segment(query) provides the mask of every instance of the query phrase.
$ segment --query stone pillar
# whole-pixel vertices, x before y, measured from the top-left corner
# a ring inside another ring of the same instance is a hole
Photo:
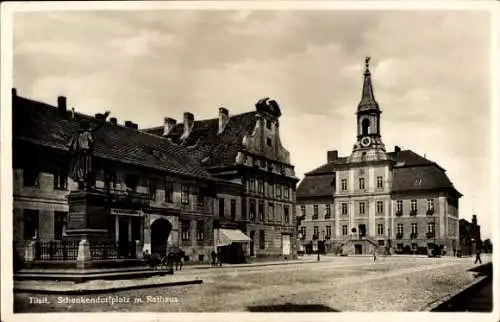
[[[80,242],[78,247],[77,268],[83,269],[90,268],[92,264],[92,260],[90,250],[90,245],[87,239],[83,238]]]
[[[129,216],[128,219],[128,241],[131,242],[132,240],[132,217]]]
[[[136,258],[142,260],[144,258],[143,254],[143,250],[141,245],[141,241],[140,240],[136,240],[135,242],[136,248]]]
[[[37,241],[36,240],[32,240],[27,243],[26,244],[24,251],[24,258],[25,264],[29,267],[33,264],[36,259],[36,245]]]
[[[119,240],[119,216],[117,215],[115,215],[115,242],[118,242]]]
[[[151,255],[151,225],[149,216],[145,216],[144,219],[143,239],[143,252],[148,251]]]

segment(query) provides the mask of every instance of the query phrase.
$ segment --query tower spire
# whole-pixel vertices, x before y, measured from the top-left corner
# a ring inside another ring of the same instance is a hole
[[[373,91],[373,87],[371,79],[371,74],[369,68],[369,64],[371,57],[366,55],[365,62],[364,82],[363,84],[362,97],[360,102],[358,105],[358,112],[362,111],[373,110],[379,110],[379,106],[374,97]]]

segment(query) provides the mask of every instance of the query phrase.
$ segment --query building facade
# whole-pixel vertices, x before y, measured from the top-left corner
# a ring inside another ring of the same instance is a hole
[[[477,221],[477,215],[473,215],[471,222],[470,222],[465,219],[459,219],[459,233],[460,247],[463,255],[474,255],[477,250],[481,250],[483,247],[481,237],[481,233],[480,226]]]
[[[139,131],[134,123],[127,121],[125,127],[118,124],[113,117],[94,133],[95,147],[95,157],[94,161],[96,189],[107,197],[101,214],[108,234],[100,241],[105,243],[109,257],[120,258],[135,258],[144,251],[165,255],[168,249],[179,248],[185,252],[187,261],[207,261],[213,248],[213,206],[216,198],[217,185],[212,176],[199,165],[197,161],[191,158],[185,148],[177,146],[165,139]],[[56,107],[21,97],[13,89],[13,181],[14,203],[13,224],[15,249],[22,258],[26,241],[37,240],[40,249],[38,260],[75,259],[78,242],[72,243],[67,230],[69,217],[68,194],[78,187],[68,176],[69,157],[68,148],[71,137],[79,128],[81,121],[86,120],[92,125],[98,124],[102,115],[90,116],[68,111],[65,97],[60,97]],[[63,243],[67,249],[73,249],[72,253],[61,255],[59,249]],[[105,248],[91,245],[93,256]],[[117,245],[115,250],[109,245]]]
[[[395,147],[394,151],[388,152],[382,140],[381,123],[381,111],[374,96],[371,76],[367,58],[362,93],[362,98],[357,108],[356,117],[357,131],[352,152],[348,157],[338,157],[338,151],[327,151],[327,163],[307,173],[297,188],[297,210],[303,220],[299,229],[302,233],[302,244],[306,247],[316,239],[324,242],[327,249],[336,253],[357,254],[371,253],[375,248],[398,253],[426,253],[430,249],[440,247],[451,252],[460,247],[458,232],[458,203],[461,195],[453,186],[442,167],[410,150],[405,150]]]
[[[295,190],[298,180],[295,175],[289,152],[281,143],[279,128],[280,108],[274,100],[264,99],[257,102],[254,111],[233,115],[225,108],[220,108],[218,118],[195,121],[193,113],[184,113],[183,122],[179,124],[173,118],[166,118],[163,126],[144,130],[150,133],[168,138],[171,142],[187,148],[206,170],[216,178],[231,182],[241,188],[230,189],[217,195],[217,204],[214,211],[215,223],[222,231],[227,228],[237,229],[249,238],[249,243],[243,246],[247,256],[259,257],[263,256],[289,258],[296,256],[296,244],[297,240],[295,210]]]

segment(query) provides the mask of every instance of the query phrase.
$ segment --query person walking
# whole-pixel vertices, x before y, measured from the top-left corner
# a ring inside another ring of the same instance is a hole
[[[374,248],[373,251],[373,260],[375,263],[376,259],[376,248]]]
[[[215,251],[216,250],[212,250],[211,255],[212,259],[212,263],[211,266],[214,267],[216,266],[217,255]]]
[[[478,264],[476,263],[479,262],[479,264],[483,264],[482,263],[480,255],[480,250],[477,250],[476,255],[475,261],[474,264]]]

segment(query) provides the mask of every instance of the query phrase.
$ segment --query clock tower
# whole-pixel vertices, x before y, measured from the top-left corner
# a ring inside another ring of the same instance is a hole
[[[361,101],[359,102],[356,114],[357,122],[357,137],[356,142],[353,147],[353,152],[349,158],[349,162],[358,162],[382,160],[388,160],[385,151],[385,147],[381,139],[380,130],[380,118],[381,112],[378,104],[374,97],[373,88],[369,67],[370,57],[366,57],[365,62],[364,80],[363,85]]]

